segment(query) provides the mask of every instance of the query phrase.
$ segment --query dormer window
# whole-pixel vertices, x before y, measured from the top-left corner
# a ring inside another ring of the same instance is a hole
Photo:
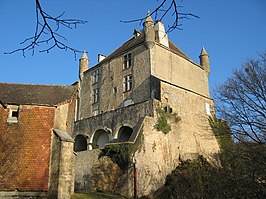
[[[124,67],[122,68],[126,69],[130,68],[132,65],[131,53],[130,53],[124,56]]]
[[[19,107],[16,105],[8,105],[7,107],[9,110],[9,112],[7,120],[8,123],[17,123],[18,121],[19,111]]]
[[[92,84],[97,83],[99,80],[99,69],[97,69],[93,72],[92,77]]]

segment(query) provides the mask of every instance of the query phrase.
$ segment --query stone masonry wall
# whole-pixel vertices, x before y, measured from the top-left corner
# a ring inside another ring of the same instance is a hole
[[[167,83],[161,82],[162,90],[162,102],[155,101],[154,110],[155,117],[146,117],[143,130],[144,136],[144,141],[140,151],[135,154],[138,170],[138,190],[139,196],[148,194],[163,185],[166,176],[172,172],[180,162],[181,160],[192,159],[201,154],[214,164],[219,164],[216,158],[217,153],[219,153],[219,145],[209,126],[208,120],[208,116],[205,109],[205,103],[213,104],[212,100],[196,94],[176,87]],[[156,110],[156,107],[163,109],[167,106],[171,107],[174,114],[175,113],[182,119],[177,122],[167,118],[168,123],[171,127],[171,131],[168,133],[164,133],[155,129],[155,125],[158,120],[159,115]]]
[[[60,166],[59,168],[60,162],[60,157],[61,143],[60,138],[53,133],[52,140],[51,160],[50,169],[50,175],[49,192],[49,196],[52,198],[56,198],[58,194],[59,176]]]
[[[129,49],[122,54],[110,60],[102,62],[85,72],[83,79],[81,82],[80,101],[80,120],[93,116],[93,111],[98,110],[99,113],[114,110],[120,108],[124,106],[124,101],[129,99],[133,101],[134,103],[138,103],[150,99],[149,85],[150,67],[149,51],[143,45],[133,49]],[[124,81],[124,77],[131,74],[133,75],[133,86],[132,90],[125,92],[123,87]],[[131,53],[132,59],[132,66],[127,69],[123,69],[124,57],[127,53]],[[99,102],[93,104],[93,89],[97,88],[99,89]],[[93,72],[99,68],[99,80],[97,84],[92,82]]]
[[[92,177],[92,172],[91,170],[94,165],[98,163],[98,157],[100,150],[98,149],[94,149],[94,150],[78,152],[75,158],[75,191],[85,190],[89,190],[93,189],[91,177]]]
[[[188,89],[205,96],[209,98],[208,78],[208,74],[198,65],[191,60],[190,61],[174,53],[168,49],[163,47],[159,45],[155,45],[151,50],[152,64],[151,66],[152,74],[160,79],[178,86]]]
[[[153,115],[153,105],[152,101],[147,101],[145,102],[118,109],[114,111],[110,111],[97,116],[78,121],[75,124],[73,137],[74,139],[76,135],[81,134],[87,136],[88,142],[89,144],[89,141],[96,130],[101,129],[107,129],[105,128],[111,129],[111,133],[110,137],[115,138],[119,130],[122,126],[126,125],[132,128],[136,125],[140,118],[146,116],[146,115],[150,116]]]
[[[60,167],[58,185],[58,199],[70,199],[71,194],[73,194],[73,174],[74,160],[73,147],[74,143],[70,142],[61,141],[60,162]]]
[[[51,139],[51,132],[53,127],[55,111],[53,107],[30,106],[24,105],[19,107],[19,112],[18,123],[7,123],[7,118],[9,110],[4,108],[0,104],[0,163],[0,190],[38,191],[48,191],[48,190],[50,155]]]

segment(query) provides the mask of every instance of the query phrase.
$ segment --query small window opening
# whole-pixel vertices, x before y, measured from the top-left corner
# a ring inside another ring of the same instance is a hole
[[[172,113],[173,111],[173,110],[168,104],[165,108],[164,106],[164,111],[168,113]]]
[[[93,99],[93,103],[97,103],[99,100],[99,89],[97,88],[93,90],[93,94],[92,95]]]
[[[93,72],[92,77],[92,84],[94,84],[98,82],[99,80],[99,69],[97,69]]]
[[[127,75],[129,76],[125,76],[124,79],[124,92],[129,91],[132,89],[133,85],[133,76],[131,75]]]
[[[97,108],[96,110],[93,110],[92,113],[93,116],[96,116],[100,114],[100,112]]]
[[[124,69],[130,68],[132,66],[132,62],[131,53],[130,53],[124,56]]]
[[[8,105],[7,107],[9,110],[9,112],[7,120],[8,123],[16,123],[18,122],[19,112],[19,107],[16,105]]]
[[[117,92],[117,87],[113,87],[113,94],[116,94]]]
[[[14,117],[18,118],[18,110],[16,111],[12,111],[12,117]]]

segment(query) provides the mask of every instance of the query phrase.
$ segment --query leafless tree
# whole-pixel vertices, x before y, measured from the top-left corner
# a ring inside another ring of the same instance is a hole
[[[65,12],[64,12],[57,16],[53,16],[49,14],[43,8],[40,3],[40,0],[35,0],[36,8],[35,7],[36,17],[36,23],[35,32],[33,36],[26,39],[20,43],[23,47],[17,49],[10,52],[6,52],[5,54],[12,54],[17,52],[21,52],[25,58],[25,52],[29,50],[33,56],[38,47],[40,52],[45,52],[49,53],[52,49],[57,48],[64,50],[69,50],[73,52],[76,59],[76,53],[81,51],[66,44],[66,38],[60,33],[61,27],[65,27],[71,29],[75,28],[79,25],[87,23],[88,22],[83,20],[77,19],[71,19],[63,18]],[[182,24],[180,24],[180,20],[185,19],[190,19],[191,17],[200,18],[193,14],[189,13],[185,13],[179,12],[180,6],[177,5],[177,0],[154,0],[158,2],[158,6],[151,11],[150,15],[155,17],[155,20],[159,20],[162,21],[166,16],[170,16],[173,22],[168,25],[167,32],[168,33],[176,29],[181,29]],[[124,21],[120,21],[125,23],[136,22],[142,23],[146,18],[146,15],[144,17],[132,20]]]
[[[220,85],[216,91],[216,97],[217,111],[220,117],[227,121],[235,138],[241,141],[252,141],[258,143],[265,143],[266,139],[266,51],[261,54],[260,58],[256,60],[249,60],[243,64],[239,70],[235,70],[232,77],[228,78],[226,82]]]
[[[33,36],[26,39],[19,44],[25,45],[22,47],[10,52],[4,54],[12,54],[16,52],[21,52],[25,58],[25,51],[29,50],[32,51],[32,55],[34,55],[36,48],[42,46],[42,49],[39,50],[39,52],[48,52],[54,48],[58,48],[64,50],[69,50],[73,52],[76,58],[76,53],[81,51],[70,46],[65,43],[67,39],[59,32],[61,27],[65,27],[69,29],[77,28],[77,25],[84,24],[88,21],[76,19],[72,19],[63,18],[65,12],[64,12],[57,16],[52,16],[45,11],[42,7],[39,0],[35,0],[36,8],[35,7],[36,17],[36,25],[35,32]]]
[[[166,31],[167,33],[171,32],[176,29],[181,30],[182,30],[182,25],[180,22],[180,20],[193,18],[198,18],[200,17],[196,15],[191,13],[184,13],[179,11],[180,8],[183,8],[177,4],[177,0],[156,0],[156,1],[158,4],[158,6],[153,9],[150,13],[150,15],[155,17],[155,20],[164,21],[162,20],[168,16],[172,17],[171,18],[171,22],[168,25]],[[136,19],[130,20],[126,20],[120,22],[126,23],[139,22],[140,24],[144,22],[146,18],[146,16],[143,16],[143,17]],[[180,0],[181,2],[184,0]]]

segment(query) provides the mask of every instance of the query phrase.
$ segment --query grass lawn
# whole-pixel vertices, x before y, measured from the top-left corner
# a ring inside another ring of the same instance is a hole
[[[72,194],[74,195],[70,198],[73,199],[124,199],[124,197],[117,195],[109,193],[97,192],[81,192],[83,193],[78,193]]]

